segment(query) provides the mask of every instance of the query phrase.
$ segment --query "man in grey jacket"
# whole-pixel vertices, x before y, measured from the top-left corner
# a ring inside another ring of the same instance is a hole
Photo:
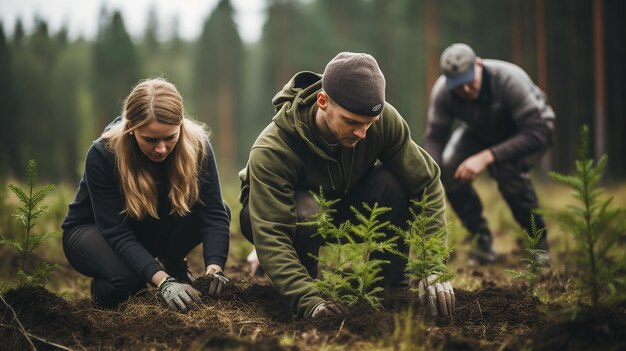
[[[440,166],[442,170],[442,179],[450,203],[465,227],[476,242],[476,247],[472,252],[472,257],[482,264],[492,262],[496,256],[492,248],[492,236],[482,212],[483,208],[479,198],[471,183],[485,168],[498,184],[498,188],[511,210],[515,219],[525,231],[531,234],[531,211],[538,207],[538,200],[528,174],[529,168],[540,159],[551,143],[555,115],[544,92],[536,86],[524,70],[513,64],[503,61],[479,58],[467,44],[455,43],[445,49],[441,56],[441,75],[432,89],[424,143],[424,147]],[[543,258],[547,258],[548,245],[545,230],[539,248],[546,251]],[[542,216],[535,215],[535,222],[538,229],[546,229]],[[460,121],[459,127],[449,136],[454,120]]]

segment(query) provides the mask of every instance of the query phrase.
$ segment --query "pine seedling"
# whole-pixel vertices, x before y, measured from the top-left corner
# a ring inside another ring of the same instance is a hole
[[[582,293],[587,296],[593,307],[597,307],[602,303],[610,304],[624,298],[623,273],[626,261],[623,256],[616,262],[613,253],[619,242],[623,238],[626,227],[625,212],[623,208],[610,208],[613,197],[602,199],[603,189],[598,185],[607,163],[607,156],[603,155],[596,163],[590,156],[589,137],[589,131],[586,125],[581,128],[581,142],[578,152],[578,158],[575,163],[576,167],[575,175],[569,176],[553,172],[549,174],[552,179],[573,189],[573,197],[577,200],[577,204],[571,204],[561,211],[553,211],[543,210],[538,212],[555,220],[566,231],[573,235],[578,246],[574,259],[580,262],[581,276],[574,279]]]
[[[420,200],[412,199],[411,202],[412,206],[409,208],[410,216],[407,229],[394,227],[394,230],[399,234],[410,249],[410,254],[405,256],[408,262],[405,272],[405,276],[415,282],[424,281],[427,286],[432,283],[449,281],[455,274],[449,270],[446,263],[453,249],[447,245],[447,232],[450,225],[440,226],[437,213],[428,214],[427,209],[431,208],[435,203],[428,201],[428,197],[425,192]],[[434,281],[427,279],[433,275],[437,277]]]
[[[388,220],[383,222],[378,218],[392,209],[387,207],[379,207],[376,202],[373,207],[363,202],[362,207],[368,212],[368,216],[360,212],[356,207],[352,206],[351,210],[354,214],[358,224],[349,226],[350,231],[353,235],[349,237],[348,250],[352,259],[351,271],[346,272],[351,282],[351,293],[346,296],[352,304],[363,301],[376,309],[380,309],[382,300],[379,295],[384,289],[376,284],[384,278],[380,274],[382,270],[382,264],[389,264],[389,261],[370,258],[373,253],[395,252],[397,237],[387,238],[385,231],[390,224]]]
[[[535,220],[535,216],[531,214],[531,233],[528,233],[525,229],[523,232],[524,236],[525,250],[528,256],[520,259],[526,269],[522,271],[506,270],[513,278],[520,279],[525,281],[532,295],[536,297],[537,293],[536,283],[539,276],[545,269],[547,258],[545,255],[546,251],[538,248],[539,243],[546,230],[545,228],[538,229]]]
[[[395,250],[395,238],[387,239],[383,229],[390,225],[388,221],[381,222],[378,217],[391,209],[385,207],[362,205],[368,213],[367,217],[354,207],[350,207],[358,223],[354,225],[347,221],[342,223],[338,226],[334,225],[333,217],[336,211],[333,207],[339,200],[330,200],[326,199],[321,188],[319,194],[312,193],[320,211],[313,216],[313,220],[298,224],[316,226],[318,235],[322,236],[327,246],[328,263],[321,272],[320,278],[315,280],[316,286],[322,295],[326,296],[335,301],[349,305],[353,305],[359,302],[364,302],[376,309],[381,308],[381,299],[378,295],[383,289],[375,284],[382,280],[380,276],[381,267],[386,261],[371,258],[371,253],[391,251]]]
[[[333,200],[326,199],[322,188],[320,187],[319,193],[311,192],[312,195],[320,210],[312,216],[312,220],[304,222],[298,223],[299,225],[316,227],[316,235],[320,235],[326,244],[328,251],[328,258],[325,264],[320,271],[320,278],[314,281],[316,287],[321,294],[337,302],[346,303],[344,296],[350,290],[350,282],[344,273],[345,267],[349,265],[351,260],[345,244],[348,240],[349,235],[348,226],[350,225],[348,221],[336,226],[333,220],[336,209],[333,207],[341,200],[337,199]],[[319,257],[312,256],[320,263]]]
[[[4,244],[16,250],[20,256],[20,265],[17,272],[20,285],[31,286],[39,285],[43,286],[57,265],[48,263],[44,261],[40,262],[30,274],[26,272],[26,264],[30,260],[34,253],[45,241],[58,235],[58,232],[46,232],[41,234],[33,231],[37,219],[47,211],[47,207],[40,205],[47,195],[54,189],[54,185],[45,185],[36,192],[34,188],[37,182],[37,161],[30,159],[26,171],[26,183],[29,188],[25,191],[21,188],[9,183],[9,187],[22,203],[13,216],[19,220],[24,229],[24,235],[19,239],[11,239],[3,236],[0,240],[0,244]]]
[[[334,216],[337,211],[334,207],[341,200],[339,199],[330,200],[325,197],[322,186],[320,188],[319,193],[310,192],[319,208],[319,211],[312,216],[312,220],[304,222],[298,223],[299,225],[316,227],[317,231],[316,235],[320,235],[324,241],[335,243],[339,243],[348,236],[348,232],[345,228],[350,224],[346,221],[338,226],[334,225]]]

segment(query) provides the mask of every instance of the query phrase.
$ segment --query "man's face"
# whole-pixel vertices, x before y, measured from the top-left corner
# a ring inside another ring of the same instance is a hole
[[[459,86],[454,89],[454,92],[461,97],[467,100],[476,100],[479,95],[482,83],[482,64],[478,60],[475,64],[475,73],[474,80],[468,83]]]
[[[354,148],[359,141],[365,139],[367,131],[372,124],[380,119],[380,115],[375,116],[359,115],[346,110],[335,102],[330,100],[324,92],[320,92],[325,96],[318,96],[318,107],[324,111],[323,121],[334,140],[325,140],[328,142],[339,142],[340,145],[347,148]]]

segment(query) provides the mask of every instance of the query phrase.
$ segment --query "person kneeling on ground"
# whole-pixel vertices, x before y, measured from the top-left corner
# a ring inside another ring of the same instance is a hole
[[[125,100],[122,116],[115,119],[92,145],[87,153],[84,172],[76,196],[62,225],[64,252],[70,264],[80,273],[93,278],[91,285],[91,300],[103,307],[115,307],[150,283],[157,287],[161,295],[170,307],[183,311],[194,309],[201,303],[199,292],[190,285],[194,279],[188,269],[185,256],[196,246],[202,242],[206,276],[216,283],[209,293],[216,295],[227,281],[222,272],[228,255],[230,211],[222,199],[215,157],[209,141],[209,134],[204,125],[185,117],[181,97],[174,85],[162,79],[154,79],[140,82]]]
[[[276,111],[272,121],[257,139],[251,150],[247,167],[240,172],[242,209],[239,220],[243,235],[255,245],[256,252],[248,256],[251,265],[266,272],[274,287],[288,300],[294,315],[307,318],[341,314],[347,311],[346,307],[323,298],[316,289],[313,280],[318,275],[318,262],[310,255],[317,256],[323,243],[315,228],[297,224],[310,220],[319,209],[310,191],[317,192],[322,188],[328,199],[339,199],[335,220],[339,223],[351,216],[350,206],[366,203],[392,208],[380,219],[406,229],[409,216],[409,200],[426,194],[432,205],[425,210],[437,221],[433,231],[446,226],[444,195],[439,168],[429,155],[412,140],[407,124],[394,107],[385,101],[385,79],[375,59],[370,54],[341,52],[328,63],[322,75],[309,72],[298,72],[273,99]],[[374,253],[371,258],[391,261],[382,268],[383,284],[388,286],[406,284],[404,272],[407,262],[402,256],[389,253]],[[453,309],[450,302],[454,293],[449,281],[439,285],[446,288],[434,297],[442,308],[433,312],[449,317]],[[399,250],[407,254],[408,248],[398,239]]]
[[[472,251],[472,258],[482,264],[493,262],[497,258],[492,246],[492,236],[482,212],[483,206],[471,182],[486,169],[496,182],[516,221],[528,234],[532,233],[531,217],[533,209],[539,208],[538,200],[528,173],[531,168],[543,155],[550,146],[554,127],[555,115],[548,102],[545,94],[520,67],[507,62],[477,57],[472,48],[462,43],[455,43],[445,49],[441,56],[441,69],[443,73],[436,82],[432,90],[424,142],[424,147],[442,167],[442,178],[450,204],[476,243],[476,249]],[[539,215],[535,215],[536,228],[544,233],[538,246],[542,251],[542,258],[547,262],[549,249],[544,219]],[[455,118],[461,121],[460,126],[449,136]]]

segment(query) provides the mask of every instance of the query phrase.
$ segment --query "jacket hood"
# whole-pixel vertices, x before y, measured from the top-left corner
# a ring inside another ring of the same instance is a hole
[[[314,123],[311,119],[313,118],[317,99],[317,94],[322,88],[322,75],[307,71],[296,73],[292,78],[273,98],[272,102],[275,107],[276,113],[272,121],[282,130],[296,138],[301,138],[307,145],[312,150],[321,157],[330,158],[315,142],[314,131],[311,130]]]

